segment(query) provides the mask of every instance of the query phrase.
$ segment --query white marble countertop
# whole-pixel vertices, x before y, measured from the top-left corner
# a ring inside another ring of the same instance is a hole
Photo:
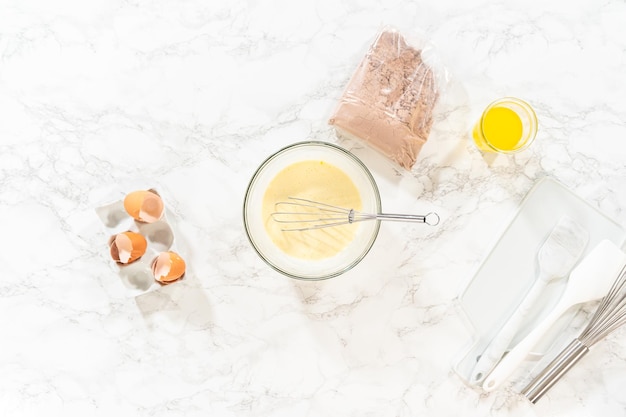
[[[583,0],[550,2],[458,1],[256,1],[38,1],[4,0],[0,6],[0,208],[3,239],[0,244],[0,411],[3,416],[440,416],[617,416],[626,414],[626,332],[619,331],[603,341],[535,407],[506,389],[487,395],[466,386],[451,367],[470,337],[454,301],[534,183],[545,176],[554,178],[622,225],[626,225],[626,69],[625,2]],[[285,145],[308,139],[331,141],[352,150],[369,165],[380,186],[384,209],[405,212],[432,205],[443,216],[436,231],[385,223],[369,256],[350,272],[326,282],[299,282],[272,271],[253,251],[244,233],[241,210],[246,184],[262,159]],[[412,171],[399,171],[357,143],[338,138],[327,122],[348,79],[377,31],[386,25],[429,38],[447,69],[449,80],[440,101],[432,133]],[[105,232],[93,209],[138,187],[158,187],[176,220],[176,237],[189,265],[186,280],[137,298],[127,297],[107,253]],[[529,100],[538,113],[540,129],[533,147],[515,156],[486,160],[467,138],[471,125],[487,102],[508,94]]]

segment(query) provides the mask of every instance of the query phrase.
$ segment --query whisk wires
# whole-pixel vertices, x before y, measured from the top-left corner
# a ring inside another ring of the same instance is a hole
[[[282,231],[300,231],[318,229],[340,226],[374,218],[373,216],[350,209],[344,208],[329,204],[302,198],[294,197],[288,197],[288,201],[282,201],[275,204],[276,211],[270,214],[274,221],[292,226],[286,226]],[[296,211],[290,211],[294,206]]]
[[[592,318],[580,335],[578,339],[587,346],[591,346],[608,335],[621,326],[626,323],[626,264],[621,270],[616,280],[607,294],[601,301]]]

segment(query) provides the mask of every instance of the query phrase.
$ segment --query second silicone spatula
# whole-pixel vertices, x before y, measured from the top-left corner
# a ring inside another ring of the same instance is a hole
[[[499,361],[508,347],[544,289],[549,282],[567,276],[583,253],[588,241],[588,233],[584,228],[568,216],[563,216],[554,227],[540,248],[537,255],[539,273],[534,283],[520,304],[498,333],[491,341],[477,362],[472,372],[470,382],[474,384],[480,384]]]
[[[572,272],[565,288],[557,304],[543,320],[503,358],[485,380],[482,388],[487,391],[493,391],[505,381],[513,373],[526,357],[531,350],[560,316],[572,306],[601,298],[606,295],[621,269],[626,262],[626,254],[610,241],[604,239],[588,254]]]

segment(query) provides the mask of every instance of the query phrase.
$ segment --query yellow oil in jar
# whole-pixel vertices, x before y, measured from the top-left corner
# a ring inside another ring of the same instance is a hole
[[[476,126],[474,130],[474,139],[476,143],[482,150],[491,151],[513,151],[523,146],[525,141],[523,137],[523,125],[520,116],[512,109],[505,107],[496,106],[488,109]]]

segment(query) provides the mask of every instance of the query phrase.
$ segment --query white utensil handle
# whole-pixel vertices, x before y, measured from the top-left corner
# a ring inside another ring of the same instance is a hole
[[[569,306],[567,302],[559,302],[545,318],[521,341],[501,360],[485,380],[482,387],[486,391],[491,392],[500,386],[517,368],[544,335]]]
[[[534,283],[518,307],[506,322],[495,337],[491,341],[474,367],[471,376],[470,383],[480,383],[489,373],[500,360],[513,339],[517,333],[521,325],[532,309],[547,284],[550,277],[540,276]]]

